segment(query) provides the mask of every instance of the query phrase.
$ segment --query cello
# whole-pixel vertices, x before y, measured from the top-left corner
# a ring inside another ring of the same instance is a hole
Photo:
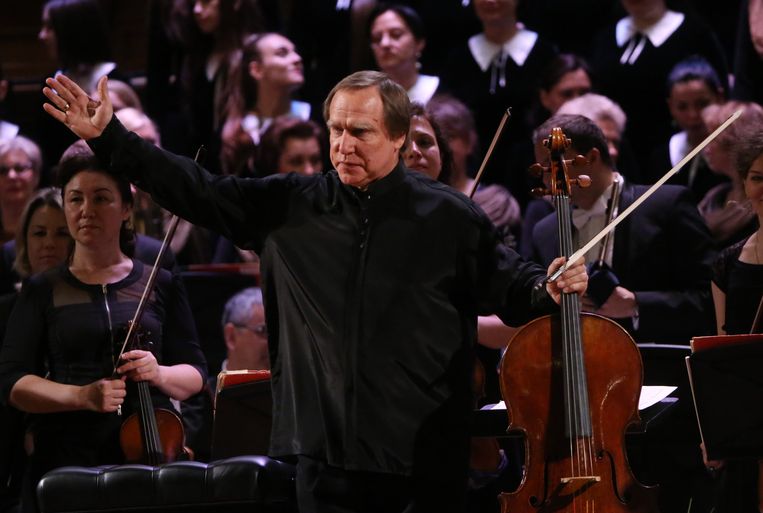
[[[642,382],[642,364],[639,350],[630,335],[614,321],[594,314],[582,314],[578,295],[563,293],[560,302],[561,314],[538,318],[519,329],[509,342],[500,365],[500,385],[509,418],[509,429],[523,432],[525,436],[525,461],[521,483],[517,491],[499,494],[502,513],[559,512],[657,512],[656,487],[646,487],[636,480],[628,464],[624,444],[626,427],[639,421],[637,406]],[[569,204],[570,186],[588,186],[591,179],[584,175],[570,179],[567,165],[581,165],[586,161],[581,155],[570,161],[564,158],[570,143],[560,128],[555,128],[544,144],[550,152],[550,192],[556,208],[561,254],[568,257],[573,254],[571,213]]]

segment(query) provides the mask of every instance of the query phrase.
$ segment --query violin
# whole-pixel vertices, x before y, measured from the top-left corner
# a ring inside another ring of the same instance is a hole
[[[646,487],[636,480],[629,466],[624,445],[625,431],[628,426],[639,421],[637,406],[642,382],[642,363],[638,347],[628,333],[615,322],[594,314],[582,314],[577,294],[561,294],[561,313],[536,319],[519,329],[509,342],[500,364],[499,376],[501,392],[506,404],[510,430],[522,431],[525,437],[525,463],[520,487],[514,492],[500,494],[501,513],[556,512],[657,512],[656,487]],[[564,155],[571,142],[559,128],[555,128],[544,144],[551,154],[550,167],[541,169],[550,176],[550,190],[541,192],[553,196],[560,236],[560,253],[569,259],[573,252],[571,215],[569,200],[571,186],[589,186],[590,177],[569,178],[568,166],[585,164],[583,156],[568,161]]]
[[[141,463],[154,466],[175,461],[179,459],[188,459],[191,451],[185,447],[185,435],[182,421],[176,413],[167,409],[154,407],[148,381],[138,381],[136,384],[138,393],[139,405],[138,411],[125,419],[120,428],[120,444],[126,461],[130,463]],[[130,330],[128,324],[128,331],[131,335],[126,346],[132,349],[140,349],[149,350],[152,342],[144,340],[151,335],[140,328]]]

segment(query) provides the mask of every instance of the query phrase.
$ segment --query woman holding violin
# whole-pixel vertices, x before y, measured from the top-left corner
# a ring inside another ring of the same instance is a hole
[[[34,436],[34,446],[24,499],[24,510],[34,511],[33,487],[44,473],[58,466],[116,464],[126,461],[124,453],[134,450],[126,445],[143,443],[138,429],[134,441],[119,435],[123,424],[133,411],[145,411],[146,403],[171,410],[170,397],[181,401],[202,389],[206,376],[206,363],[197,341],[186,296],[177,278],[165,270],[158,270],[155,287],[149,294],[138,330],[147,349],[124,346],[127,324],[132,318],[152,270],[130,257],[134,236],[127,227],[133,200],[128,182],[105,171],[83,142],[71,147],[62,158],[59,171],[66,221],[75,243],[67,263],[30,278],[22,290],[10,318],[0,358],[0,392],[5,402],[33,415],[31,430]],[[148,394],[136,394],[135,388],[149,390]]]

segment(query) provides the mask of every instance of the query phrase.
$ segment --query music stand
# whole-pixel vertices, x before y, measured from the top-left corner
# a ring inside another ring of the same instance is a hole
[[[213,460],[243,455],[267,455],[270,441],[272,410],[270,371],[224,371],[219,374],[215,404],[215,414],[213,428],[211,453]]]
[[[721,343],[704,344],[707,338],[700,342],[704,349],[698,349],[697,338],[693,343],[694,351],[686,361],[698,424],[707,455],[709,460],[763,458],[763,380],[763,335],[742,335],[734,337],[716,337]]]

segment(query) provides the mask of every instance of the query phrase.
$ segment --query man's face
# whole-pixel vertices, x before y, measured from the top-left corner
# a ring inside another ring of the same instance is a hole
[[[338,91],[331,101],[327,123],[330,135],[330,159],[344,184],[360,188],[364,188],[369,184],[389,174],[398,162],[400,149],[405,141],[405,133],[393,139],[388,133],[384,123],[382,100],[375,86],[361,89]]]

